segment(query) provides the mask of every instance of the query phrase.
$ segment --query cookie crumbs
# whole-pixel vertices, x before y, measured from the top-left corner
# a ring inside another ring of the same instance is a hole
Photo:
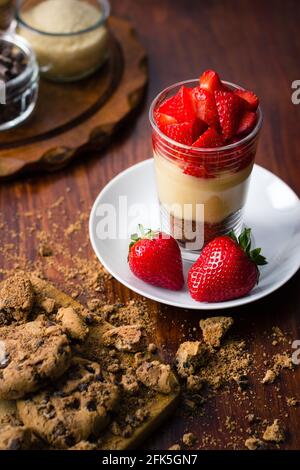
[[[299,400],[294,397],[287,397],[286,400],[288,406],[291,407],[295,407],[300,405],[300,400]]]
[[[259,439],[254,437],[250,437],[245,440],[245,447],[249,450],[253,450],[262,449],[263,447],[263,442]]]
[[[189,447],[193,446],[196,442],[197,441],[196,437],[193,433],[189,432],[191,433],[185,433],[182,438],[182,441],[185,446]]]
[[[204,341],[209,345],[215,348],[220,347],[221,341],[234,322],[232,317],[217,316],[201,320],[200,321],[200,327],[202,331]]]
[[[266,429],[263,435],[263,438],[265,441],[279,443],[284,441],[285,439],[285,432],[283,428],[281,426],[278,419],[275,419],[273,423],[269,426]]]
[[[187,377],[193,374],[206,364],[208,359],[209,353],[210,351],[208,347],[199,341],[188,341],[180,344],[176,354],[176,365],[178,373],[181,377]]]
[[[274,383],[275,380],[277,376],[278,375],[274,372],[275,371],[270,369],[266,371],[265,375],[262,380],[261,383],[266,384],[270,384]]]
[[[179,444],[174,444],[168,448],[168,450],[175,451],[181,450],[181,448]]]

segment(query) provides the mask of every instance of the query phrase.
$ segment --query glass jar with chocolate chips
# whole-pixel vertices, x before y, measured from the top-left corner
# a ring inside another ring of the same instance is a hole
[[[34,53],[28,43],[17,35],[2,34],[0,37],[0,131],[9,129],[18,125],[30,116],[35,107],[38,91],[39,72]]]

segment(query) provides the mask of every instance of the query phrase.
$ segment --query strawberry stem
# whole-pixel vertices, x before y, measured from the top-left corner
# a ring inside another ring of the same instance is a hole
[[[156,237],[159,232],[158,231],[154,231],[151,229],[145,229],[142,224],[138,224],[138,229],[140,233],[140,235],[137,233],[132,234],[131,237],[131,241],[129,247],[129,251],[135,243],[142,239],[152,239]]]
[[[251,229],[249,228],[245,228],[238,238],[236,236],[233,230],[227,235],[231,238],[240,246],[252,262],[254,262],[257,266],[266,265],[267,261],[265,257],[261,254],[261,248],[256,248],[252,250],[251,249]]]

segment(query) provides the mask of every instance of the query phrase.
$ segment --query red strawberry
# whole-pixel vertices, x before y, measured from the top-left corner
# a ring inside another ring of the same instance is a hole
[[[215,302],[219,302],[237,298],[244,296],[249,293],[258,282],[259,276],[258,265],[262,265],[266,264],[266,259],[260,254],[262,249],[258,248],[251,251],[251,240],[250,242],[251,229],[245,229],[238,239],[231,233],[227,236],[217,237],[206,245],[197,261],[190,270],[188,276],[188,285],[192,298],[198,301]]]
[[[243,134],[247,134],[254,128],[257,121],[257,116],[255,112],[251,112],[247,111],[242,115],[237,131],[236,132],[237,135]]]
[[[215,71],[211,70],[207,70],[200,76],[199,80],[201,88],[206,90],[212,93],[217,90],[221,90],[222,88],[222,84],[220,79],[218,75]]]
[[[206,129],[206,124],[197,119],[192,122],[186,122],[175,124],[166,125],[161,128],[162,132],[164,132],[168,137],[177,142],[190,146],[199,135]]]
[[[193,139],[193,128],[191,123],[189,122],[184,122],[186,123],[172,124],[164,126],[161,130],[170,138],[175,141],[181,143],[185,145],[192,145]]]
[[[239,122],[241,114],[244,110],[244,104],[241,98],[235,94],[229,91],[216,91],[215,96],[216,104],[223,135],[226,141],[230,139],[235,135]]]
[[[237,95],[241,98],[246,102],[246,106],[249,111],[256,111],[257,107],[258,109],[259,100],[257,96],[255,95],[253,91],[245,90],[235,90],[235,94]]]
[[[183,85],[176,95],[167,99],[158,107],[157,112],[171,116],[175,118],[179,122],[193,121],[196,117],[192,100],[191,94],[191,90]]]
[[[162,129],[163,126],[170,124],[176,124],[177,122],[177,120],[173,117],[169,116],[166,114],[155,112],[155,120],[157,125],[159,129]]]
[[[196,177],[201,178],[209,178],[214,176],[209,175],[204,165],[195,165],[189,164],[184,168],[183,173],[187,175]]]
[[[193,88],[191,93],[194,105],[195,110],[197,117],[207,123],[208,126],[219,128],[219,119],[215,99],[213,94],[206,90],[199,87]]]
[[[224,145],[224,141],[221,135],[213,128],[209,128],[193,143],[192,147],[200,147],[209,148],[220,147]]]
[[[180,290],[183,286],[184,282],[181,252],[178,244],[174,238],[161,232],[154,232],[151,230],[144,231],[143,227],[139,224],[139,228],[142,236],[141,238],[136,234],[132,235],[132,241],[129,248],[128,262],[131,270],[135,276],[147,283],[160,287],[172,290]]]

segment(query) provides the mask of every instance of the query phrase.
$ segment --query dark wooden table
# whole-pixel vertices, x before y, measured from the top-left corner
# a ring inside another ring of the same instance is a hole
[[[61,232],[73,221],[78,211],[88,211],[101,188],[115,175],[137,162],[151,157],[151,146],[148,113],[149,104],[158,91],[169,84],[183,79],[197,77],[205,68],[215,68],[223,78],[254,89],[260,97],[264,111],[264,124],[257,158],[257,162],[281,177],[300,195],[300,157],[299,153],[300,107],[291,103],[291,82],[300,78],[299,60],[300,54],[299,25],[300,19],[300,2],[296,0],[205,0],[201,1],[173,0],[112,0],[113,13],[130,19],[136,25],[141,39],[149,54],[150,82],[147,98],[137,119],[123,131],[106,152],[87,158],[56,174],[39,176],[1,185],[0,192],[1,244],[12,244],[13,253],[34,261],[37,257],[37,244],[33,233],[29,229],[32,220],[27,213],[40,213],[38,228],[49,232],[47,211],[62,196],[64,201],[52,215]],[[193,419],[186,419],[179,415],[172,417],[144,446],[148,448],[167,448],[175,442],[179,442],[184,431],[192,431],[197,435],[199,448],[232,448],[232,433],[222,424],[228,415],[235,421],[242,438],[238,447],[242,448],[247,426],[245,415],[250,411],[270,422],[279,417],[288,430],[287,440],[281,447],[287,449],[300,449],[300,407],[288,408],[285,396],[300,398],[300,369],[293,373],[285,372],[276,385],[263,386],[258,379],[251,385],[251,397],[246,405],[232,399],[230,394],[217,396],[208,403],[203,416],[195,412]],[[252,352],[256,353],[258,364],[263,369],[262,347],[272,349],[266,342],[264,333],[277,324],[292,340],[300,337],[300,272],[289,283],[267,298],[224,314],[232,314],[235,319],[235,333],[250,340]],[[186,311],[161,306],[161,313],[156,313],[157,337],[160,344],[166,344],[165,357],[170,357],[188,325],[198,326],[199,319],[206,316],[206,312]],[[87,259],[92,256],[85,229],[83,236],[64,240],[75,254],[80,246]],[[126,299],[135,295],[115,282],[113,294]],[[2,254],[0,267],[5,269],[13,267],[10,258]],[[61,283],[54,269],[47,274],[54,282]],[[155,312],[159,312],[154,303],[149,302]],[[204,434],[208,437],[203,441]]]

